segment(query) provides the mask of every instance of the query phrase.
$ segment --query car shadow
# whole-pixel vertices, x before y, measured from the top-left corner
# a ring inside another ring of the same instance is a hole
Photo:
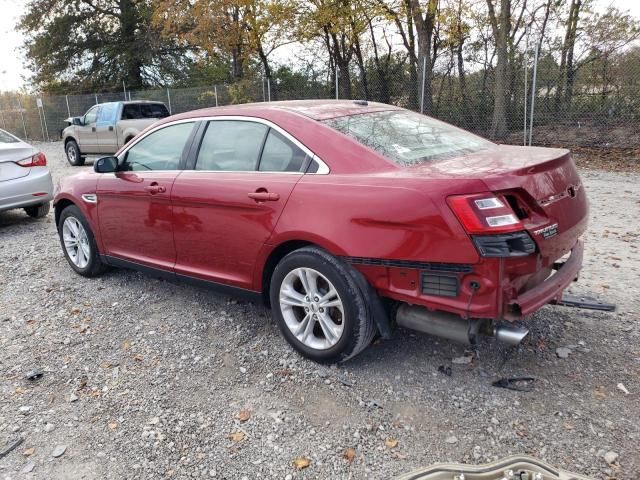
[[[43,218],[33,218],[29,216],[25,213],[23,209],[17,209],[13,210],[4,211],[0,212],[0,229],[16,225],[25,225],[41,223],[44,224],[48,223],[47,220],[49,215]]]

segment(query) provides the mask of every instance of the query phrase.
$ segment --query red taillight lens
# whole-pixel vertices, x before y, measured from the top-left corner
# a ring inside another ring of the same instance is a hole
[[[38,152],[37,154],[29,158],[24,159],[15,163],[23,167],[47,166],[46,156],[42,152]]]
[[[480,193],[482,194],[461,195],[448,197],[447,202],[452,210],[467,232],[471,234],[481,234],[502,233],[523,230],[524,226],[513,211],[507,202],[497,197],[491,193]]]

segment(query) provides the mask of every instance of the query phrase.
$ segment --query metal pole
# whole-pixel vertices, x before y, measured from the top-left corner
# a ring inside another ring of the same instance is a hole
[[[25,141],[28,137],[27,136],[26,124],[25,123],[23,111],[20,100],[19,96],[17,99],[20,113],[23,127],[25,137]]]
[[[271,100],[270,84],[270,80],[268,76],[267,78],[267,88],[268,102],[272,101]]]
[[[538,42],[536,42],[535,52],[534,57],[534,63],[532,83],[531,104],[530,116],[529,127],[529,146],[532,146],[532,141],[533,123],[536,92],[537,67],[538,57]]]
[[[218,98],[217,87],[218,86],[214,85],[215,104],[216,107],[218,107]]]
[[[45,135],[44,128],[43,124],[41,110],[39,106],[37,109],[38,110],[41,127],[42,133],[42,140],[45,141]]]
[[[71,117],[69,101],[68,99],[68,95],[65,95],[67,109],[68,111],[68,116]]]
[[[126,87],[124,79],[122,81],[123,86],[124,98],[125,102],[127,99],[127,94]]]
[[[98,102],[98,98],[97,94],[94,94],[95,98],[95,103],[96,105],[100,102]]]
[[[528,51],[529,41],[529,36],[527,33],[525,52],[525,56],[523,57],[524,69],[524,116],[523,139],[523,146],[526,146],[527,142],[527,110],[528,88],[528,84],[527,86],[528,80],[527,63],[526,52]]]
[[[421,96],[420,109],[420,114],[424,113],[424,94],[425,90],[426,70],[426,54],[423,58],[422,80]]]
[[[50,137],[49,137],[47,124],[46,119],[46,114],[44,109],[44,105],[43,103],[42,110],[42,114],[44,125],[45,128],[47,141],[50,141]]]
[[[167,92],[168,106],[170,115],[172,114],[172,110],[171,101],[170,91],[168,87],[167,88]]]
[[[339,81],[338,76],[339,70],[338,72],[338,67],[336,64],[335,71],[335,90],[336,100],[340,99],[339,98]]]
[[[267,101],[266,100],[265,85],[265,78],[263,77],[261,82],[262,86],[263,102]]]

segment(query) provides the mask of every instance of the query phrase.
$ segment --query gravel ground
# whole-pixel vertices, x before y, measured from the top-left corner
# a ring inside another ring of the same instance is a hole
[[[0,479],[229,478],[388,478],[437,461],[480,463],[519,452],[537,456],[558,466],[597,478],[636,479],[640,477],[640,351],[639,248],[640,175],[589,170],[582,173],[593,206],[583,276],[572,292],[595,295],[619,304],[615,314],[546,307],[526,322],[533,334],[518,349],[505,349],[486,341],[468,364],[452,362],[466,354],[463,346],[400,329],[390,341],[378,341],[356,359],[337,366],[321,367],[298,356],[285,344],[265,308],[200,289],[157,280],[131,271],[115,270],[93,281],[76,275],[67,265],[58,242],[52,212],[46,219],[32,220],[19,210],[0,214]],[[42,144],[56,178],[80,171],[66,165],[60,143]],[[532,392],[516,392],[491,386],[498,378],[523,375],[537,378]],[[42,378],[32,381],[24,378],[34,368],[42,370]],[[8,454],[2,452],[20,438],[24,441]],[[438,371],[451,367],[451,376]]]

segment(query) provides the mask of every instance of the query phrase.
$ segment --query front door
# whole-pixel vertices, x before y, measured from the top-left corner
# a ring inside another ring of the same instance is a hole
[[[188,146],[188,141],[195,122],[185,122],[164,127],[150,133],[132,146],[122,155],[120,171],[102,175],[97,186],[99,224],[106,254],[121,259],[144,265],[172,271],[176,257],[173,237],[171,196],[173,185],[181,170]]]
[[[273,231],[293,188],[300,178],[308,157],[301,149],[283,135],[261,123],[242,120],[214,120],[209,123],[203,137],[193,170],[185,170],[175,183],[172,194],[174,235],[177,254],[175,273],[247,289],[252,287],[254,267],[258,253]]]
[[[97,117],[101,107],[97,105],[87,111],[83,118],[82,125],[76,126],[77,137],[80,150],[83,154],[92,154],[99,153],[96,128]]]

